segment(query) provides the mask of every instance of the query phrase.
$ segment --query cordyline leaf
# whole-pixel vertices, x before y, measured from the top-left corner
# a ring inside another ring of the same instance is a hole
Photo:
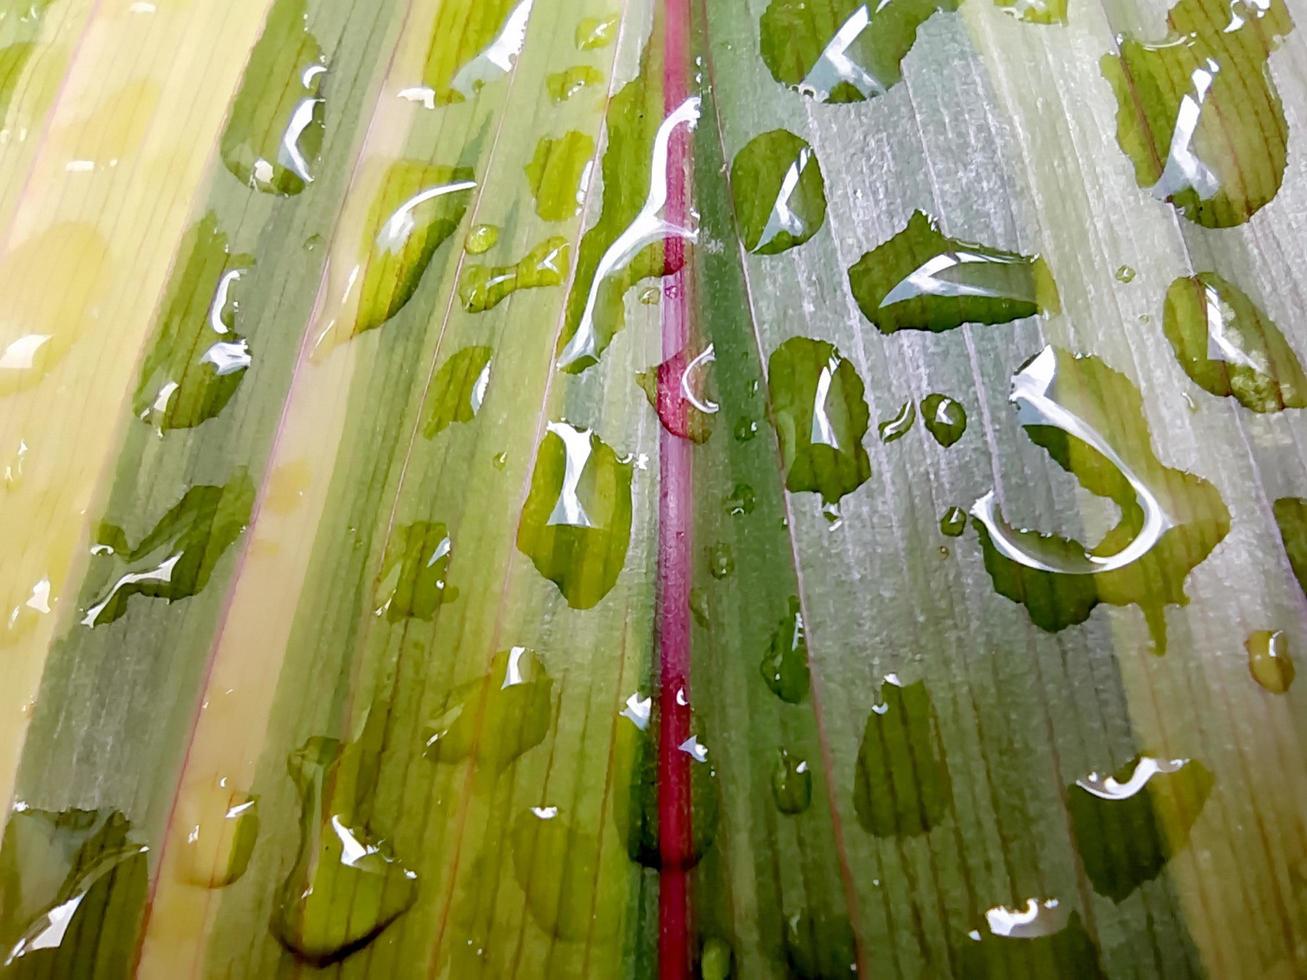
[[[1302,185],[1295,172],[1307,79],[1290,6],[1180,0],[1162,25],[1118,4],[694,0],[264,0],[226,5],[17,0],[0,6],[0,516],[1,784],[10,804],[0,846],[0,974],[20,976],[732,977],[1293,976],[1307,970],[1300,821],[1307,797],[1291,650],[1307,638],[1307,467],[1303,463]]]

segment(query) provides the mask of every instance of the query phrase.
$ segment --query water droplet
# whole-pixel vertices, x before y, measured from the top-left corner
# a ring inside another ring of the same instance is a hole
[[[957,442],[965,432],[967,425],[967,418],[965,410],[959,402],[942,394],[934,393],[923,399],[921,407],[923,423],[939,445],[947,448]]]
[[[504,266],[470,265],[464,269],[459,285],[459,295],[463,308],[469,313],[478,313],[491,309],[518,290],[557,286],[564,284],[570,264],[571,245],[560,235],[545,240],[525,254],[516,264]]]
[[[849,280],[856,302],[866,318],[885,335],[904,329],[942,332],[970,323],[993,325],[1039,314],[1060,313],[1060,304],[1051,272],[1043,259],[948,237],[941,232],[935,220],[917,210],[902,231],[866,254],[849,271]]]
[[[737,421],[733,431],[733,435],[736,441],[740,443],[744,443],[752,440],[758,431],[758,423],[752,419],[742,418]]]
[[[838,103],[856,102],[882,95],[902,79],[902,62],[915,43],[918,28],[936,12],[957,10],[959,0],[925,0],[921,2],[886,0],[876,5],[843,0],[814,9],[810,0],[772,0],[761,18],[761,56],[775,80],[821,102]]]
[[[602,165],[603,201],[598,219],[581,240],[574,282],[568,301],[557,353],[559,369],[576,374],[596,363],[625,322],[625,293],[644,279],[675,274],[684,264],[685,243],[697,241],[698,230],[688,226],[677,213],[683,202],[676,198],[669,209],[670,182],[669,166],[680,159],[681,129],[693,129],[700,116],[700,100],[692,97],[668,114],[664,111],[661,73],[652,70],[647,49],[640,74],[611,100],[606,116],[607,142]]]
[[[1113,777],[1094,771],[1068,788],[1068,805],[1074,835],[1084,869],[1096,892],[1119,903],[1140,885],[1157,877],[1169,859],[1186,845],[1191,827],[1210,793],[1214,776],[1199,762],[1186,759],[1165,760],[1142,756],[1129,763]]]
[[[1282,631],[1253,631],[1244,642],[1248,657],[1249,669],[1254,679],[1260,686],[1273,693],[1285,693],[1292,684],[1295,674],[1295,669],[1289,648],[1288,640]]]
[[[537,144],[533,159],[526,165],[525,172],[534,198],[537,215],[547,221],[561,221],[576,216],[584,202],[586,188],[595,151],[595,142],[589,134],[573,130],[560,137],[542,137]]]
[[[584,89],[602,84],[604,77],[596,68],[586,65],[577,65],[548,75],[546,79],[546,87],[553,102],[558,103],[565,102]]]
[[[1136,182],[1156,199],[1168,201],[1192,221],[1207,227],[1229,227],[1243,222],[1274,198],[1280,187],[1286,166],[1288,129],[1281,100],[1266,68],[1269,56],[1293,25],[1283,0],[1226,3],[1222,0],[1179,0],[1168,13],[1169,36],[1161,43],[1146,43],[1128,35],[1119,40],[1119,55],[1104,55],[1099,65],[1118,101],[1116,140],[1134,165]]]
[[[816,914],[803,912],[784,915],[783,945],[789,970],[788,976],[805,980],[830,980],[857,976],[856,942],[847,916]]]
[[[492,459],[492,463],[496,469],[503,470],[506,466],[509,458],[507,452],[500,451]]]
[[[386,841],[372,837],[356,823],[354,811],[375,792],[376,759],[358,744],[344,745],[334,738],[313,737],[289,757],[287,766],[301,799],[301,840],[296,862],[281,887],[271,923],[273,933],[284,946],[300,958],[317,965],[328,965],[367,945],[415,902],[418,888],[417,875],[398,862]]]
[[[114,622],[126,613],[131,595],[173,602],[194,596],[204,588],[223,554],[245,529],[253,506],[255,487],[243,469],[225,486],[198,485],[190,488],[177,503],[131,546],[123,529],[102,523],[87,576],[88,593],[99,597],[86,609],[80,623],[93,628]],[[114,565],[129,568],[114,575]]]
[[[1100,964],[1097,950],[1078,914],[1068,911],[1058,900],[1030,898],[1022,908],[993,907],[985,912],[985,926],[969,933],[970,941],[962,946],[960,975],[970,977],[1074,977],[1086,980],[1104,980],[1105,976]]]
[[[1302,591],[1307,595],[1307,499],[1287,497],[1275,500],[1273,507],[1274,517],[1294,575]]]
[[[423,521],[397,526],[391,534],[375,588],[375,616],[385,616],[391,623],[410,618],[432,621],[439,606],[456,598],[457,590],[448,588],[446,580],[452,553],[452,544],[444,524]]]
[[[724,499],[724,506],[728,515],[733,516],[742,516],[752,513],[756,505],[756,495],[752,487],[743,483],[737,483],[730,494]]]
[[[881,686],[879,701],[868,716],[859,749],[854,790],[855,811],[863,828],[877,837],[913,836],[925,833],[945,819],[951,806],[951,784],[940,741],[939,728],[931,698],[923,681],[903,686],[895,675],[888,675]]]
[[[423,75],[424,87],[413,90],[429,108],[461,102],[474,97],[484,86],[504,76],[511,71],[525,44],[528,24],[534,0],[450,0],[439,8]]]
[[[965,511],[960,507],[952,506],[942,515],[939,525],[941,533],[949,537],[959,537],[965,532],[967,516]]]
[[[662,291],[658,286],[650,285],[641,289],[638,295],[639,302],[645,305],[654,305],[658,303],[661,298]]]
[[[562,940],[577,942],[604,942],[617,932],[623,909],[621,901],[605,901],[602,895],[611,890],[601,867],[601,843],[599,835],[575,830],[554,806],[531,808],[514,822],[511,834],[513,865],[516,880],[524,892],[531,915],[546,932]]]
[[[0,852],[0,864],[4,869],[4,944],[0,966],[7,976],[58,977],[93,975],[129,976],[149,890],[148,847],[131,839],[131,824],[117,810],[68,810],[58,813],[32,808],[19,801],[8,816]]]
[[[304,250],[309,253],[313,253],[323,245],[324,240],[322,234],[314,233],[304,240],[303,246]]]
[[[1028,436],[1090,492],[1113,501],[1122,511],[1118,524],[1092,549],[1066,537],[1010,527],[1003,518],[992,490],[973,505],[986,568],[998,593],[1025,605],[1034,624],[1052,632],[1085,621],[1098,603],[1141,606],[1160,653],[1165,649],[1165,604],[1185,604],[1184,579],[1228,533],[1231,518],[1217,490],[1204,479],[1164,465],[1153,451],[1139,390],[1125,377],[1094,356],[1076,356],[1048,346],[1015,374],[1010,399]]]
[[[22,482],[24,465],[30,449],[26,441],[20,438],[17,447],[0,466],[0,481],[6,491],[11,491],[17,488]]]
[[[870,461],[862,444],[868,428],[869,412],[863,396],[864,386],[852,364],[845,360],[834,346],[823,341],[799,337],[785,341],[769,358],[768,383],[788,489],[795,492],[812,491],[820,493],[824,502],[834,503],[866,482],[871,476]]]
[[[480,411],[490,382],[493,351],[486,346],[472,346],[459,351],[449,357],[435,374],[424,411],[425,421],[423,432],[425,438],[432,438],[452,424],[470,422]]]
[[[174,270],[161,314],[143,364],[133,400],[133,413],[160,431],[192,427],[218,415],[234,395],[252,361],[247,341],[236,332],[239,288],[254,260],[248,255],[230,255],[226,236],[218,228],[215,214],[209,213],[191,229],[181,247],[182,263]]]
[[[1136,271],[1133,267],[1123,264],[1116,269],[1115,273],[1115,277],[1120,283],[1127,284],[1134,280],[1136,276]]]
[[[1235,398],[1243,406],[1260,414],[1307,406],[1307,378],[1298,358],[1280,330],[1244,292],[1212,272],[1176,279],[1167,291],[1163,328],[1181,366],[1190,379],[1211,394]]]
[[[699,980],[730,980],[732,973],[733,951],[731,945],[725,940],[715,937],[709,937],[703,942],[699,965]]]
[[[810,684],[806,630],[798,597],[790,596],[786,612],[773,633],[767,650],[760,664],[763,679],[776,696],[789,703],[797,704],[806,699]]]
[[[683,743],[683,756],[690,768],[689,824],[691,835],[684,852],[675,851],[661,842],[659,833],[658,758],[660,711],[652,699],[635,693],[628,698],[618,717],[613,756],[614,790],[613,811],[615,824],[632,860],[647,868],[689,868],[698,863],[715,839],[719,807],[716,773],[707,760],[707,748],[695,736]]]
[[[735,563],[731,547],[725,543],[719,543],[707,548],[707,561],[709,572],[715,579],[722,580],[732,575],[735,569]]]
[[[674,435],[699,443],[705,443],[712,434],[714,416],[720,408],[710,395],[712,365],[716,362],[714,348],[710,345],[694,356],[688,349],[683,349],[654,368],[637,374],[636,379],[665,429]]]
[[[916,407],[912,401],[908,399],[893,418],[879,423],[878,430],[880,439],[883,444],[888,444],[902,437],[911,429],[916,419]]]
[[[467,253],[473,255],[483,254],[491,249],[498,242],[500,235],[500,230],[497,226],[490,224],[477,224],[470,229],[464,241],[464,248]]]
[[[806,760],[793,757],[784,749],[778,749],[776,765],[773,770],[771,782],[773,797],[776,806],[783,814],[792,815],[801,813],[808,809],[812,800],[813,783],[811,770]]]
[[[260,191],[286,196],[299,194],[312,182],[324,139],[324,102],[321,90],[327,69],[322,49],[307,28],[307,0],[276,0],[261,36],[253,49],[221,139],[221,156],[228,170],[241,182]]]
[[[790,132],[778,129],[756,136],[736,155],[731,170],[731,185],[742,237],[746,248],[756,254],[772,256],[807,242],[824,224],[827,205],[821,168],[814,152],[807,142]]]
[[[565,422],[550,422],[538,453],[529,493],[517,535],[517,548],[529,557],[541,575],[555,583],[572,608],[593,608],[614,586],[625,562],[631,535],[633,464],[621,460],[615,451],[589,430],[581,430]]]
[[[219,888],[232,884],[244,874],[257,840],[259,824],[256,796],[231,788],[226,778],[213,780],[192,788],[180,801],[182,822],[186,830],[183,864],[187,880],[204,887]]]
[[[575,46],[581,50],[591,50],[605,47],[612,43],[616,36],[620,22],[620,15],[615,13],[599,17],[586,17],[580,20],[575,30]]]
[[[539,654],[521,646],[495,654],[485,675],[453,690],[439,714],[427,723],[424,730],[426,756],[434,762],[455,763],[472,757],[496,775],[523,754],[543,741],[551,725],[553,709],[553,682]]]
[[[1038,24],[1065,24],[1067,20],[1067,0],[995,0],[995,4],[1006,13],[1023,22]]]

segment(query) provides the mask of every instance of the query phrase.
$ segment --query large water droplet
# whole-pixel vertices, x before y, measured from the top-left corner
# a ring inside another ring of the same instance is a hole
[[[855,102],[881,95],[902,79],[902,62],[915,43],[918,28],[936,12],[956,10],[960,0],[883,0],[874,6],[859,0],[772,0],[761,18],[761,57],[776,80],[821,102],[842,103]]]
[[[542,742],[549,730],[553,712],[553,683],[539,654],[523,646],[496,653],[485,675],[455,688],[438,716],[425,725],[425,749],[427,757],[435,762],[454,763],[473,757],[496,775],[524,753]]]
[[[1260,413],[1307,407],[1307,375],[1282,332],[1245,293],[1214,273],[1207,272],[1174,280],[1167,292],[1163,328],[1185,373],[1203,389],[1214,395],[1233,397],[1245,407]]]
[[[582,206],[595,151],[594,139],[588,134],[573,130],[560,137],[542,137],[537,144],[534,156],[524,169],[534,198],[537,215],[547,221],[561,221],[575,216]]]
[[[708,748],[693,736],[680,747],[690,768],[690,793],[688,821],[692,836],[684,853],[664,849],[659,834],[660,813],[658,787],[660,712],[650,697],[642,697],[638,692],[629,697],[618,716],[613,758],[614,786],[613,814],[616,826],[631,859],[648,868],[688,868],[698,863],[715,839],[719,807],[716,774],[709,760]]]
[[[787,610],[774,632],[760,665],[762,677],[773,693],[786,702],[799,704],[807,697],[810,681],[806,630],[798,597],[791,596],[788,601]]]
[[[1266,67],[1269,55],[1293,26],[1283,0],[1180,0],[1168,13],[1169,36],[1162,43],[1148,43],[1126,36],[1119,41],[1120,55],[1103,55],[1100,65],[1117,98],[1117,141],[1134,165],[1137,183],[1156,198],[1170,202],[1189,219],[1210,228],[1240,224],[1274,198],[1282,183],[1287,157],[1288,127],[1280,99]]]
[[[731,185],[742,237],[746,248],[753,253],[768,255],[776,254],[805,243],[821,228],[826,216],[826,200],[822,172],[815,153],[807,142],[790,132],[778,129],[756,136],[737,154],[731,168]]]
[[[452,555],[452,543],[444,524],[421,521],[395,527],[390,536],[375,588],[375,614],[394,622],[415,618],[431,621],[440,605],[455,599],[458,591],[447,587],[448,570]]]
[[[314,736],[288,758],[288,770],[298,789],[302,807],[300,846],[296,862],[282,886],[271,923],[274,934],[293,953],[316,966],[333,963],[368,944],[415,902],[418,887],[417,876],[397,861],[386,841],[374,837],[355,821],[354,809],[374,792],[375,770],[358,744],[345,746],[335,739]]]
[[[237,292],[253,261],[250,256],[230,254],[226,235],[219,230],[215,214],[209,213],[191,229],[181,247],[182,262],[173,272],[162,312],[143,365],[133,400],[133,413],[161,430],[193,427],[219,414],[233,397],[252,361],[247,341],[236,332]]]
[[[313,180],[324,137],[324,101],[321,90],[327,69],[321,46],[307,28],[307,0],[276,0],[261,36],[253,50],[221,139],[221,156],[229,171],[248,186],[281,196],[301,193]]]
[[[542,928],[560,940],[602,942],[616,934],[623,908],[623,896],[612,886],[619,885],[601,872],[602,849],[599,836],[575,829],[556,806],[533,807],[515,821],[511,834],[515,878],[525,894],[531,915]]]
[[[871,474],[870,460],[862,445],[869,423],[869,412],[864,397],[864,386],[854,367],[828,342],[799,337],[785,341],[769,358],[768,383],[788,490],[819,492],[826,503],[835,503],[867,481]]]
[[[525,254],[516,264],[504,266],[469,265],[463,272],[459,285],[459,296],[464,309],[471,313],[483,312],[494,307],[518,290],[562,285],[566,279],[570,263],[571,246],[565,238],[557,236],[545,240]]]
[[[965,432],[967,425],[967,415],[962,405],[951,397],[934,392],[922,401],[921,410],[923,423],[939,445],[948,448],[959,440]]]
[[[4,830],[0,861],[0,971],[7,977],[36,977],[129,976],[149,888],[148,847],[132,839],[130,823],[117,811],[69,810],[57,813],[35,809],[16,802]]]
[[[859,748],[853,800],[860,825],[876,837],[913,836],[925,833],[945,819],[951,807],[951,786],[933,704],[924,682],[903,685],[895,675],[888,675],[881,686],[879,701],[868,716]]]
[[[102,523],[87,578],[89,593],[98,596],[85,611],[80,623],[90,627],[105,625],[125,615],[131,595],[176,601],[196,595],[208,582],[217,563],[247,526],[254,500],[254,487],[247,473],[241,471],[225,486],[195,485],[132,546],[122,528]]]
[[[1253,631],[1245,641],[1250,673],[1258,684],[1272,693],[1285,693],[1292,684],[1295,674],[1295,669],[1289,648],[1288,640],[1282,631]]]
[[[806,760],[792,756],[784,749],[779,749],[771,780],[773,799],[779,811],[788,815],[800,814],[809,808],[812,799],[813,783],[811,768]]]
[[[597,362],[625,321],[624,299],[627,290],[644,279],[675,273],[683,265],[684,247],[664,248],[666,239],[697,240],[697,230],[665,215],[673,183],[669,168],[681,155],[671,147],[681,128],[694,128],[700,116],[700,100],[693,96],[667,115],[663,108],[661,78],[653,85],[648,50],[640,74],[611,100],[606,118],[607,142],[602,168],[603,203],[596,224],[584,235],[579,250],[576,275],[568,301],[557,353],[559,369],[577,374]],[[682,202],[676,201],[673,214]]]
[[[711,345],[694,355],[687,347],[650,370],[636,374],[636,379],[665,429],[674,435],[699,443],[705,443],[713,432],[713,418],[720,409],[710,394],[712,366],[715,362],[715,348]]]
[[[257,841],[259,826],[257,798],[248,793],[233,788],[226,777],[195,786],[186,791],[180,803],[180,816],[185,829],[183,866],[187,880],[205,887],[220,888],[232,884],[244,874]]]
[[[1144,612],[1160,653],[1165,647],[1164,605],[1185,603],[1184,578],[1215,548],[1229,530],[1230,516],[1217,490],[1205,480],[1163,464],[1153,451],[1139,392],[1130,381],[1094,356],[1076,356],[1048,346],[1015,374],[1010,399],[1028,436],[1087,490],[1116,504],[1122,513],[1117,525],[1092,549],[1066,537],[1010,527],[1003,518],[992,490],[972,506],[987,569],[998,593],[1025,605],[1033,622],[1051,632],[1086,620],[1097,603],[1138,604]]]
[[[1302,591],[1307,595],[1307,499],[1286,497],[1276,500],[1273,505],[1274,517],[1295,577]]]
[[[1016,976],[1101,980],[1105,975],[1100,964],[1097,949],[1078,915],[1065,908],[1057,899],[1030,899],[1021,907],[996,906],[986,911],[984,926],[969,933],[970,941],[962,946],[959,975],[970,978],[1001,980]]]
[[[425,421],[422,434],[427,438],[432,438],[452,424],[471,421],[480,411],[490,382],[493,351],[487,346],[472,346],[459,351],[449,357],[434,376],[424,412]]]
[[[484,86],[511,72],[525,44],[528,24],[534,0],[451,0],[440,5],[423,75],[424,86],[408,90],[429,108],[463,101],[474,97]]]
[[[1156,877],[1172,856],[1186,845],[1191,829],[1213,786],[1213,775],[1199,762],[1187,759],[1160,759],[1142,755],[1125,766],[1114,776],[1093,772],[1075,782],[1068,790],[1068,805],[1075,839],[1085,871],[1096,892],[1120,902],[1141,884]]]
[[[538,452],[529,493],[518,530],[516,547],[530,558],[541,575],[555,583],[571,607],[592,608],[613,588],[625,562],[631,531],[633,466],[592,432],[561,421],[550,423]]]
[[[1060,304],[1052,275],[1044,259],[951,238],[942,233],[934,220],[917,210],[902,231],[866,254],[848,272],[854,298],[865,317],[886,335],[904,329],[943,332],[967,323],[999,324],[1034,315],[1060,312]]]

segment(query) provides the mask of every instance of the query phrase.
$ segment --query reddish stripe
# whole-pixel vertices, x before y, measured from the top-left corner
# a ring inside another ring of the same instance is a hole
[[[691,623],[689,619],[692,539],[691,494],[691,442],[660,428],[659,584],[658,631],[660,665],[659,800],[660,855],[662,862],[659,895],[659,972],[661,980],[687,980],[692,974],[691,914],[688,866],[692,843],[690,757],[679,748],[691,735],[689,692]],[[662,307],[662,346],[664,359],[684,351],[690,338],[689,301],[684,263],[684,239],[670,236],[665,243],[665,267],[674,271],[667,279]],[[689,0],[667,0],[665,9],[664,114],[669,115],[687,99]],[[690,149],[690,127],[680,126],[673,132],[668,152],[668,195],[664,218],[681,227],[687,223]],[[660,389],[680,381],[668,371],[660,380]],[[659,401],[664,403],[672,393],[661,389]]]

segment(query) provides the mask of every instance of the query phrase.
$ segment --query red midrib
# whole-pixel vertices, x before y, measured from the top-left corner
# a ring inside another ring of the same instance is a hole
[[[661,427],[659,448],[660,474],[658,569],[659,724],[658,807],[661,868],[659,894],[659,972],[661,980],[687,980],[692,974],[691,915],[688,866],[692,847],[690,757],[679,748],[691,735],[689,698],[690,626],[692,444]],[[683,238],[670,235],[665,242],[665,268],[678,270],[667,278],[662,309],[662,348],[664,360],[684,351],[690,339],[689,302]],[[688,98],[688,58],[689,0],[666,0],[664,30],[664,116],[670,115]],[[685,226],[688,214],[690,143],[688,127],[678,126],[671,136],[668,152],[668,195],[664,218],[674,226]],[[662,389],[679,380],[666,371],[658,383]],[[659,401],[664,404],[672,393],[660,389]]]

